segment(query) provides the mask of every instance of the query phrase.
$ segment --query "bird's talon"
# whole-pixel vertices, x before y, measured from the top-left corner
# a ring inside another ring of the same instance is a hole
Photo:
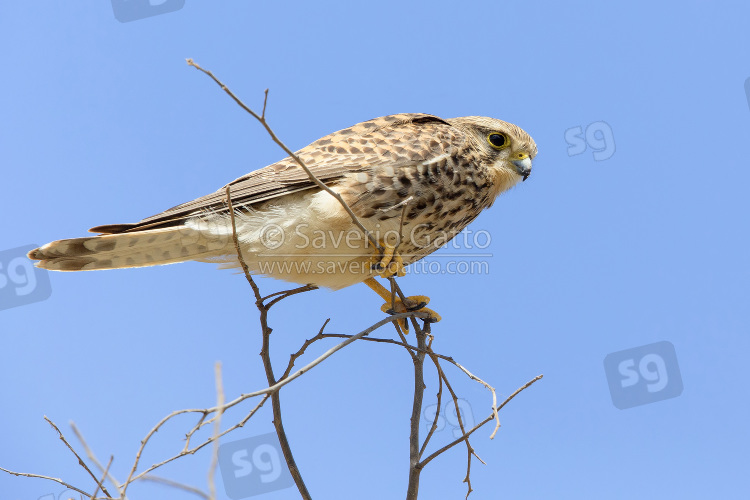
[[[434,323],[441,320],[441,316],[434,311],[426,307],[430,300],[429,297],[423,296],[408,296],[405,302],[397,298],[394,302],[394,306],[392,307],[390,302],[386,303],[381,306],[381,310],[386,313],[391,315],[405,312],[420,311],[430,314],[427,318],[420,318],[430,323]],[[399,320],[400,324],[406,321]],[[408,332],[408,327],[404,329]]]
[[[420,318],[422,319],[427,323],[436,323],[440,321],[442,319],[440,315],[436,312],[435,311],[428,308],[424,308],[420,310],[429,314],[430,315],[426,318]]]
[[[406,307],[406,310],[410,312],[412,311],[416,311],[420,310],[426,306],[427,304],[428,303],[423,301],[421,302],[420,302],[416,305],[410,307]]]
[[[427,318],[419,318],[425,320],[425,325],[440,321],[441,319],[440,315],[425,306],[430,302],[430,298],[423,295],[418,295],[406,297],[404,301],[398,298],[394,299],[391,295],[391,291],[384,287],[373,278],[369,278],[363,281],[387,302],[381,306],[381,311],[391,315],[407,312],[416,311],[427,313]],[[395,321],[404,333],[409,333],[408,324],[406,318],[401,318]]]

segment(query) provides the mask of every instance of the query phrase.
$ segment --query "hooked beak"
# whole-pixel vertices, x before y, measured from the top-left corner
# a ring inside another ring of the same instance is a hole
[[[527,153],[520,152],[513,155],[515,159],[511,160],[512,165],[513,164],[518,175],[522,176],[524,182],[530,174],[532,166],[532,162]]]

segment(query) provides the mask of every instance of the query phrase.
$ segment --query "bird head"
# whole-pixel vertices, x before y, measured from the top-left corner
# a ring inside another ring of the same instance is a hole
[[[450,124],[463,130],[471,144],[475,162],[482,164],[490,170],[498,194],[512,187],[519,181],[525,181],[530,174],[533,160],[537,153],[537,147],[531,136],[518,126],[498,119],[476,116],[470,116],[451,119],[447,120]]]

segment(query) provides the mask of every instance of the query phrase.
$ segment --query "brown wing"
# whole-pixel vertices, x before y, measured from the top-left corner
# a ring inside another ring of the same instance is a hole
[[[318,179],[327,184],[333,184],[347,174],[369,168],[388,165],[394,167],[417,163],[446,152],[449,147],[455,146],[454,138],[461,133],[447,122],[435,116],[424,114],[397,114],[366,121],[323,137],[297,152],[299,157]],[[243,176],[231,182],[232,203],[235,208],[264,201],[302,190],[317,188],[304,171],[292,158],[288,157],[278,162]],[[227,211],[225,187],[214,193],[177,206],[134,224],[119,224],[90,228],[90,232],[115,233],[163,227],[179,224],[185,217],[209,211]]]

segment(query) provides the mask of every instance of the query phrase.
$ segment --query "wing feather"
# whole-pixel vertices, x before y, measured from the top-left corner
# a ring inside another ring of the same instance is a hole
[[[450,135],[452,140],[462,133],[448,122],[433,115],[421,114],[399,114],[377,118],[331,134],[317,140],[296,153],[316,177],[328,185],[333,185],[348,174],[387,165],[395,168],[408,164],[413,165],[446,152],[445,134]],[[262,202],[300,191],[317,188],[304,171],[290,156],[278,162],[245,175],[229,183],[234,207]],[[185,218],[207,212],[227,211],[225,186],[213,193],[177,206],[133,224],[116,224],[91,228],[91,232],[112,233],[129,232],[181,224]],[[447,143],[455,145],[455,140]]]

